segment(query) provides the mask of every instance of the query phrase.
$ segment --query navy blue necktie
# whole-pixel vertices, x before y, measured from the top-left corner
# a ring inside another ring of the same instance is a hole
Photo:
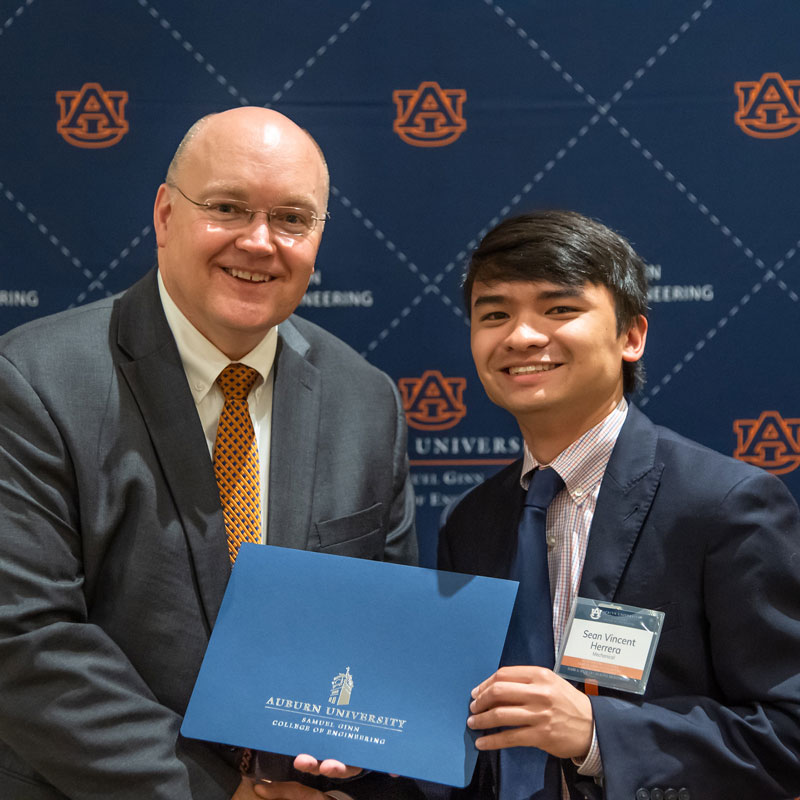
[[[552,607],[547,554],[546,531],[547,509],[556,495],[564,486],[564,482],[552,468],[539,468],[533,472],[518,530],[517,552],[513,562],[510,577],[520,583],[502,658],[501,665],[534,665],[550,668],[554,667],[554,649]],[[558,760],[538,748],[526,747],[503,748],[500,752],[500,800],[557,800],[560,796]]]

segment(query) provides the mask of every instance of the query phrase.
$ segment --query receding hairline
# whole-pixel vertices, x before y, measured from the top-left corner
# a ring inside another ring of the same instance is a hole
[[[178,174],[192,143],[212,119],[224,112],[213,112],[200,118],[192,124],[181,140],[169,164],[165,178],[166,184],[175,185]],[[311,142],[321,161],[323,167],[325,208],[327,208],[330,185],[329,169],[322,148],[310,132],[303,128],[299,128]]]
[[[185,154],[193,140],[197,137],[198,133],[202,130],[213,117],[217,116],[219,112],[215,112],[204,116],[191,125],[181,140],[171,160],[166,173],[165,182],[169,184],[174,184],[181,165],[185,159]]]

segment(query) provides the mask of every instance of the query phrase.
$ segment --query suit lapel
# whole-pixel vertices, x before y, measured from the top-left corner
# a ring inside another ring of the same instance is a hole
[[[158,294],[155,271],[124,293],[119,302],[118,344],[131,360],[119,365],[140,410],[184,528],[201,598],[209,628],[213,626],[230,573],[224,524],[217,489],[205,439],[174,339],[165,318]]]
[[[279,326],[280,337],[275,362],[271,435],[268,528],[268,544],[303,549],[309,545],[320,421],[321,381],[319,370],[305,358],[310,345],[288,320]]]
[[[637,408],[631,406],[614,448],[602,483],[594,516],[592,521],[587,551],[579,591],[579,596],[595,599],[614,600],[619,583],[637,540],[657,490],[663,466],[655,462],[657,435],[655,427]]]

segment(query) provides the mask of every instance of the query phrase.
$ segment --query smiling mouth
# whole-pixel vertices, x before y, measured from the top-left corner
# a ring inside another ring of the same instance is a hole
[[[271,276],[260,273],[253,273],[245,270],[222,267],[223,271],[235,278],[246,281],[258,283],[263,282],[267,282],[273,279]]]
[[[550,371],[557,368],[561,364],[549,363],[544,363],[540,364],[534,364],[522,366],[511,367],[506,370],[510,375],[520,375],[545,372]]]

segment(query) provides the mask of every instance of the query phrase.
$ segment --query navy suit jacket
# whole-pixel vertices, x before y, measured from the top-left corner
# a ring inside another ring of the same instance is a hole
[[[177,734],[230,573],[223,518],[208,448],[172,334],[162,311],[154,271],[123,295],[33,322],[0,338],[0,796],[5,800],[46,800],[107,797],[117,800],[229,800],[239,780],[231,750],[185,740]],[[273,399],[268,534],[270,544],[353,556],[413,563],[416,557],[413,493],[409,487],[404,412],[393,382],[332,335],[299,318],[280,324]]]
[[[580,596],[665,611],[664,625],[645,696],[602,689],[591,699],[604,769],[604,793],[564,762],[573,797],[604,797],[608,800],[635,800],[672,788],[699,800],[785,800],[800,794],[800,522],[797,506],[782,482],[766,472],[721,455],[656,425],[631,406],[601,484],[579,590]],[[441,533],[439,550],[440,568],[506,578],[516,546],[516,530],[524,496],[519,483],[521,464],[519,460],[467,494],[451,512]],[[472,791],[460,797],[493,797],[494,764],[484,757]]]

